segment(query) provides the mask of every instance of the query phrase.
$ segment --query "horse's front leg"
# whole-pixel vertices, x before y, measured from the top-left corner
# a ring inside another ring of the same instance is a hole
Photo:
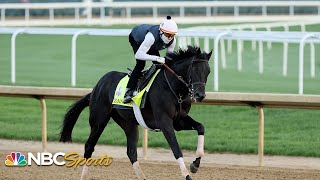
[[[200,166],[200,161],[202,156],[204,156],[204,126],[200,123],[196,121],[189,116],[185,116],[187,117],[180,118],[179,120],[175,121],[174,126],[175,130],[179,131],[182,130],[196,130],[198,133],[198,141],[196,153],[196,159],[192,162],[190,166],[190,170],[192,173],[196,173],[198,170]]]
[[[183,155],[180,148],[176,138],[172,122],[173,121],[169,118],[165,118],[168,120],[164,121],[161,121],[161,130],[163,133],[173,152],[174,156],[176,159],[179,165],[180,170],[183,177],[187,180],[191,180],[191,178],[188,171],[186,167],[183,159]]]

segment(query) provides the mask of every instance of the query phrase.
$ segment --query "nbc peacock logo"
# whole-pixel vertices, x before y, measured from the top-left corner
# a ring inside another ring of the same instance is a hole
[[[11,154],[7,155],[5,163],[6,166],[26,166],[27,164],[26,160],[24,155],[19,152],[11,152]]]

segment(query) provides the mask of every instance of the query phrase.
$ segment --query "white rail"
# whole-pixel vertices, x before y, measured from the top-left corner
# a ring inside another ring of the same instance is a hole
[[[95,24],[106,25],[116,23],[139,23],[148,21],[154,21],[159,17],[158,8],[174,9],[179,8],[179,16],[181,18],[178,23],[203,22],[217,22],[221,17],[224,21],[235,22],[244,21],[242,22],[257,21],[266,21],[297,20],[296,18],[301,18],[300,20],[310,19],[311,17],[318,18],[320,14],[320,1],[222,1],[202,1],[192,2],[188,1],[187,3],[179,1],[155,2],[136,1],[134,2],[90,2],[68,3],[10,3],[0,4],[1,17],[0,25],[5,26],[21,26],[44,25],[65,25],[84,24],[91,25]],[[45,19],[32,20],[30,14],[30,10],[36,10],[39,9],[48,10],[50,16]],[[13,20],[7,17],[6,10],[22,9],[25,11],[23,20]],[[145,16],[142,18],[131,18],[133,15],[131,9],[134,8],[150,8],[153,14],[148,17],[144,14],[139,14]],[[185,8],[204,8],[203,13],[204,18],[194,17],[191,18],[186,16]],[[74,9],[73,17],[67,17],[66,19],[56,18],[54,11],[57,9]],[[295,7],[314,7],[318,12],[310,15],[299,15],[295,14]],[[220,16],[211,12],[212,8],[233,8],[233,16],[227,15]],[[239,7],[254,8],[261,7],[261,14],[248,15],[239,13]],[[273,7],[287,7],[290,13],[283,15],[268,13],[267,9]],[[113,17],[112,12],[114,8],[122,9],[126,19],[118,19]],[[99,9],[99,15],[95,17],[92,14],[92,9]],[[86,9],[85,17],[83,18],[80,13],[80,9]],[[106,15],[106,8],[109,9],[109,16]],[[227,16],[230,18],[223,18]]]
[[[220,30],[202,31],[184,30],[179,31],[178,42],[179,42],[181,37],[187,37],[211,39],[216,39],[214,48],[215,53],[214,64],[217,64],[219,59],[218,52],[218,48],[217,44],[220,38],[228,40],[248,40],[259,41],[259,47],[260,51],[259,56],[262,56],[262,42],[274,42],[299,43],[301,47],[299,51],[300,62],[304,62],[303,49],[304,44],[309,43],[320,43],[319,36],[320,38],[320,32],[284,32],[272,31],[268,32],[260,31],[231,31]],[[126,36],[130,33],[130,29],[97,29],[65,28],[0,28],[0,34],[12,34],[11,49],[11,60],[12,64],[11,69],[11,76],[13,85],[16,81],[15,76],[15,43],[17,35],[22,33],[27,34],[36,34],[59,35],[72,35],[72,59],[71,78],[72,86],[76,85],[75,73],[76,69],[75,67],[76,61],[76,38],[80,35],[84,33],[87,35],[102,36]],[[212,68],[214,68],[215,77],[214,78],[214,90],[219,92],[219,80],[218,75],[219,71],[219,67],[216,65]],[[300,65],[299,72],[299,94],[303,94],[303,70]],[[262,57],[260,57],[259,64],[260,64],[259,69],[263,61]]]
[[[228,30],[246,30],[244,29],[255,31],[258,29],[264,29],[267,31],[271,31],[271,28],[283,28],[285,32],[289,32],[289,27],[294,26],[300,26],[300,31],[305,33],[306,25],[311,25],[320,24],[320,20],[315,21],[309,21],[289,22],[255,23],[235,24],[231,25],[213,26],[199,26],[187,28],[186,29],[203,31],[204,30],[215,30],[219,29]],[[287,76],[288,62],[288,42],[284,42],[283,45],[283,73],[282,71],[283,76]],[[311,46],[310,52],[311,58],[310,76],[315,79],[315,55],[314,46],[311,42],[310,46]],[[242,55],[243,45],[242,41],[238,40],[237,43],[237,50],[238,70],[241,71],[242,69]],[[222,39],[221,44],[221,54],[222,68],[226,69],[227,67],[225,52],[224,42]],[[227,52],[230,54],[232,51],[232,41],[228,40],[227,48]],[[263,57],[260,50],[262,43],[259,46],[259,62],[263,62]],[[259,73],[262,74],[264,68],[263,63],[259,63]],[[256,52],[256,41],[252,41],[251,46],[252,50]],[[269,40],[268,45],[268,50],[272,49],[272,44]],[[207,44],[205,45],[207,52],[209,47],[209,41],[206,41]]]

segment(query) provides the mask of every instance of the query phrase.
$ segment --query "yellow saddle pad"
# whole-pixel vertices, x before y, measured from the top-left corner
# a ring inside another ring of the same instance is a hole
[[[129,78],[127,74],[126,76],[121,79],[118,84],[115,92],[114,97],[112,104],[115,105],[125,106],[128,107],[132,107],[132,103],[131,102],[126,104],[123,103],[123,101],[126,89],[127,84],[129,80]],[[150,88],[155,78],[160,71],[160,69],[158,69],[154,75],[152,77],[144,89],[143,89],[135,95],[132,99],[139,108],[140,108],[141,103],[144,93],[148,92],[147,90]]]

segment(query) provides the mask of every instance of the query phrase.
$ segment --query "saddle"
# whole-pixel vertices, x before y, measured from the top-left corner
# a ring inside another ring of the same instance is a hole
[[[144,107],[146,100],[148,89],[152,84],[155,78],[159,72],[161,66],[157,65],[153,65],[149,67],[149,68],[142,72],[142,75],[138,80],[137,88],[135,90],[134,96],[132,99],[139,108],[144,108]],[[123,100],[125,92],[125,89],[129,80],[129,76],[131,75],[132,71],[133,70],[127,69],[129,70],[128,75],[124,76],[119,82],[116,88],[113,101],[112,104],[113,104],[113,108],[120,109],[130,109],[133,107],[132,103],[123,104]]]
[[[141,76],[138,80],[137,86],[135,90],[135,91],[139,92],[146,87],[148,83],[158,69],[161,68],[161,65],[157,64],[152,64],[150,67],[143,71],[142,70],[142,74]],[[129,70],[128,74],[129,78],[131,76],[132,70],[128,68],[127,69]]]

